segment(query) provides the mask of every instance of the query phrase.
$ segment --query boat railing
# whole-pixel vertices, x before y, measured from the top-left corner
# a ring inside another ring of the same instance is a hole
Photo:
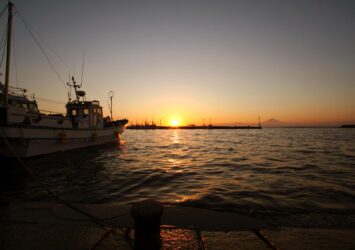
[[[52,116],[58,116],[58,117],[62,116],[62,117],[66,116],[66,114],[61,112],[52,111],[46,110],[39,110],[40,113],[45,115]]]
[[[126,117],[114,117],[116,118],[112,120],[128,120],[128,118]]]

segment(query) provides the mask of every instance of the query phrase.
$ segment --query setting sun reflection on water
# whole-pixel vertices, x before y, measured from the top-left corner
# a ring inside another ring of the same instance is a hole
[[[127,204],[148,198],[156,198],[165,203],[232,211],[277,212],[355,211],[355,178],[353,174],[355,166],[355,130],[330,129],[273,129],[251,130],[147,130],[137,131],[127,130],[124,135],[125,143],[118,145],[111,145],[46,156],[29,160],[28,163],[39,178],[47,181],[61,196],[70,201],[90,203],[110,203]],[[47,196],[36,184],[30,181],[18,189],[4,191],[4,197],[16,197],[23,194],[29,200],[47,200]]]

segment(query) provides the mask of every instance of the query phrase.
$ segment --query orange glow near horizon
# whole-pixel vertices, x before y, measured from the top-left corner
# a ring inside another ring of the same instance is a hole
[[[152,112],[143,110],[142,114],[135,115],[134,111],[126,116],[114,115],[114,119],[120,119],[124,117],[128,118],[131,124],[144,124],[145,121],[159,125],[175,127],[190,125],[202,126],[203,124],[207,125],[211,123],[213,125],[227,125],[231,126],[240,125],[258,125],[259,119],[258,120],[259,115],[257,111],[244,108],[239,112],[235,114],[232,112],[218,112],[212,110],[211,115],[204,110],[200,109],[201,114],[197,111],[193,110],[193,106],[190,111],[183,108],[177,110],[173,107],[170,109],[174,112],[169,112],[168,107],[164,105],[165,109],[158,113],[157,111],[150,117],[143,114]],[[260,112],[261,125],[273,124],[274,125],[280,124],[284,126],[318,126],[327,125],[336,126],[344,124],[348,124],[355,122],[351,119],[351,115],[344,112],[333,113],[329,112],[326,114],[320,112],[316,115],[313,115],[317,112],[309,109],[309,112],[303,112],[303,114],[298,116],[291,114],[285,114],[282,112]],[[271,124],[269,120],[275,120]],[[158,110],[159,107],[153,107]]]
[[[108,1],[105,5],[78,0],[75,5],[68,1],[41,1],[41,8],[46,10],[47,15],[38,15],[36,6],[19,0],[16,6],[31,21],[31,25],[46,43],[45,56],[41,54],[36,43],[20,22],[19,16],[15,15],[13,28],[17,38],[12,43],[16,51],[16,60],[12,59],[9,80],[11,86],[28,89],[28,97],[35,95],[40,110],[66,114],[68,87],[64,80],[68,74],[82,80],[87,101],[100,100],[104,116],[110,116],[108,91],[113,91],[112,110],[114,120],[128,118],[131,124],[154,124],[164,126],[211,125],[258,125],[260,115],[261,125],[274,124],[305,126],[355,124],[355,111],[354,35],[352,31],[355,21],[353,1],[331,1],[326,5],[315,3],[322,8],[308,8],[303,0],[282,4],[275,3],[237,4],[232,1],[197,1],[193,4],[188,1],[181,1],[177,4],[154,1],[137,4],[132,1]],[[0,68],[0,83],[5,81],[4,68]],[[89,51],[84,64],[80,54],[85,50]],[[0,22],[0,30],[6,30],[6,22]],[[86,11],[82,11],[80,2],[85,3]],[[292,27],[285,26],[285,16]],[[90,27],[77,32],[77,27]],[[67,37],[72,38],[69,44]]]

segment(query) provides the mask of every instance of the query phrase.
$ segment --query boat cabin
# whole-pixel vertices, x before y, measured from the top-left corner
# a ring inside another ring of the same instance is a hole
[[[15,96],[10,96],[9,101],[9,105],[12,107],[16,108],[24,113],[28,113],[37,114],[39,111],[37,105],[38,104],[34,101],[32,101],[25,97]]]
[[[8,103],[7,107],[1,107],[0,118],[0,123],[24,124],[25,125],[40,126],[62,128],[93,129],[98,129],[111,126],[110,120],[107,118],[103,118],[102,108],[99,101],[95,100],[91,101],[86,101],[85,95],[85,91],[76,90],[76,100],[70,100],[66,105],[66,114],[48,112],[49,114],[42,113],[38,108],[36,100],[31,100],[25,95],[25,91],[19,88],[12,91],[8,95]],[[2,83],[0,83],[0,99],[2,99],[4,88]]]
[[[38,117],[39,112],[36,100],[29,100],[25,94],[26,90],[19,88],[15,88],[11,87],[12,92],[8,93],[7,103],[6,107],[2,102],[1,109],[1,123],[7,123],[5,122],[14,123],[29,123],[29,117]],[[3,100],[4,87],[2,83],[0,83],[0,100],[4,101]]]
[[[75,100],[67,103],[66,107],[67,111],[66,116],[72,120],[73,128],[104,128],[104,121],[103,117],[102,108],[100,105],[99,101],[95,100],[91,101],[79,101]]]

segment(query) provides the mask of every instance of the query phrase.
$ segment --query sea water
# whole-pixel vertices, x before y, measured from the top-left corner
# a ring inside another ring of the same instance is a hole
[[[166,204],[197,207],[227,211],[265,213],[296,213],[300,212],[355,213],[355,129],[327,128],[265,128],[258,130],[184,130],[180,129],[158,130],[126,130],[120,143],[60,153],[30,159],[25,162],[40,179],[59,195],[72,202],[89,203],[129,204],[148,198],[155,198]],[[2,179],[2,191],[1,200],[6,202],[21,201],[48,201],[52,198],[29,176],[15,174]]]

